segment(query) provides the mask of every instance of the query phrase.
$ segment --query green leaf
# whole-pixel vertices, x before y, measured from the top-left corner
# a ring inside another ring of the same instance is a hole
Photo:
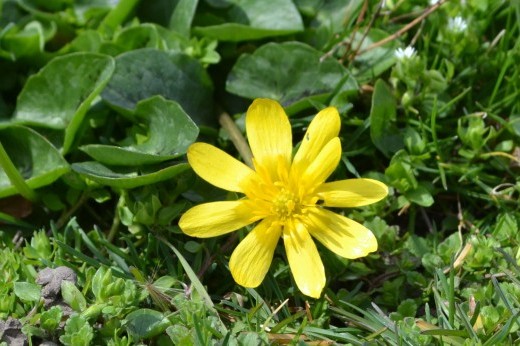
[[[197,139],[199,129],[177,102],[165,100],[162,96],[156,96],[139,102],[133,116],[136,122],[147,123],[148,129],[147,133],[148,137],[144,143],[136,143],[134,138],[129,138],[135,143],[130,146],[120,147],[108,145],[96,144],[86,145],[79,148],[99,162],[108,165],[120,165],[133,166],[157,163],[175,158],[186,153],[188,147]]]
[[[213,109],[212,83],[207,73],[198,61],[186,55],[178,53],[169,54],[160,50],[146,48],[125,53],[117,57],[115,71],[110,81],[102,94],[103,99],[113,106],[129,113],[133,111],[140,101],[156,95],[160,95],[169,100],[177,101],[191,118],[198,123],[213,123],[212,107]]]
[[[390,163],[388,167],[385,171],[385,174],[390,180],[391,185],[399,189],[401,192],[406,191],[410,191],[415,189],[419,186],[416,177],[415,179],[414,171],[410,162],[410,157],[403,149],[395,154],[392,158]]]
[[[65,303],[67,303],[73,310],[77,312],[81,312],[86,309],[87,304],[84,296],[75,285],[75,284],[69,281],[65,280],[61,282],[61,294]]]
[[[41,314],[40,319],[40,326],[44,329],[48,331],[53,332],[59,326],[63,314],[62,309],[58,306],[54,306],[47,310],[46,310]]]
[[[87,29],[78,33],[78,35],[69,43],[63,47],[60,51],[60,53],[85,52],[100,52],[100,48],[103,42],[103,37],[98,31]]]
[[[231,5],[223,11],[224,17],[217,20],[206,21],[207,26],[195,26],[193,31],[198,34],[215,39],[223,41],[237,41],[252,40],[275,36],[285,35],[302,31],[303,29],[303,22],[297,9],[291,0],[274,0],[268,1],[246,0],[232,0],[228,2]],[[215,16],[215,11],[212,11],[206,18]],[[201,17],[199,22],[203,22],[204,18]]]
[[[412,299],[406,299],[400,303],[398,307],[397,311],[401,316],[406,317],[415,317],[415,316],[417,312],[417,306],[416,302]]]
[[[322,53],[307,45],[296,42],[289,42],[285,43],[269,43],[259,48],[251,55],[245,54],[240,57],[229,74],[226,84],[226,90],[234,94],[251,99],[263,97],[277,100],[286,107],[291,106],[286,110],[289,114],[304,108],[311,106],[311,101],[325,101],[339,85],[345,83],[345,78],[348,78],[348,71],[336,60],[329,58],[320,61]],[[349,88],[357,88],[356,82],[352,80]],[[346,89],[342,86],[342,93]]]
[[[387,157],[396,152],[404,146],[402,136],[395,125],[396,113],[396,102],[391,90],[384,81],[378,80],[375,85],[372,101],[370,116],[370,133],[372,141],[377,148]]]
[[[170,179],[189,169],[189,165],[185,163],[178,164],[154,171],[142,171],[136,168],[118,167],[114,167],[110,168],[97,162],[84,162],[82,163],[76,163],[72,165],[72,169],[78,173],[100,184],[119,188],[128,189],[151,184]]]
[[[93,329],[90,325],[86,319],[78,315],[73,315],[66,322],[64,330],[65,332],[59,339],[64,345],[71,346],[88,346],[93,338]]]
[[[13,289],[16,296],[22,300],[36,302],[40,300],[41,294],[41,287],[40,285],[27,282],[14,282]]]
[[[55,148],[42,136],[33,130],[22,126],[10,126],[5,128],[0,128],[0,140],[10,158],[25,180],[28,186],[33,189],[48,185],[52,183],[69,170],[68,164]],[[16,194],[18,193],[16,189],[11,183],[2,168],[0,171],[0,198]]]
[[[163,314],[157,311],[149,309],[139,309],[127,315],[125,319],[128,332],[140,339],[151,338],[163,332],[171,323]]]
[[[57,129],[65,129],[65,136],[63,146],[63,153],[67,152],[72,144],[74,136],[80,125],[84,116],[94,99],[106,85],[114,69],[114,60],[109,56],[91,53],[73,53],[52,60],[36,74],[29,78],[18,98],[14,120],[22,123]]]
[[[101,265],[94,275],[92,279],[92,286],[91,288],[92,292],[96,298],[96,301],[100,302],[103,301],[104,293],[105,288],[112,282],[112,273],[111,269]]]
[[[352,0],[348,1],[340,0],[336,0],[320,1],[295,1],[301,13],[313,18],[309,25],[306,26],[304,41],[319,49],[327,49],[332,41],[336,40],[338,35],[347,32],[351,35],[352,31],[349,29],[355,22],[363,5],[363,0]]]
[[[171,52],[183,52],[190,47],[190,41],[186,38],[175,32],[171,31],[152,23],[145,23],[135,26],[127,27],[118,32],[112,44],[105,43],[102,50],[109,50],[112,56],[116,53],[120,54],[125,52],[142,48],[154,48],[160,50]]]
[[[44,35],[44,29],[41,23],[36,21],[32,21],[25,25],[23,29],[19,30],[18,26],[13,26],[6,31],[0,38],[0,45],[3,49],[0,49],[0,54],[5,56],[6,58],[10,58],[14,60],[25,57],[31,57],[43,52],[45,40]]]
[[[424,207],[428,207],[432,205],[434,202],[433,196],[431,194],[428,190],[428,189],[423,186],[419,184],[420,185],[416,188],[412,190],[404,192],[405,197],[410,201]]]
[[[186,37],[189,37],[190,33],[191,24],[198,4],[198,0],[177,0],[176,5],[170,18],[169,28],[178,33]]]

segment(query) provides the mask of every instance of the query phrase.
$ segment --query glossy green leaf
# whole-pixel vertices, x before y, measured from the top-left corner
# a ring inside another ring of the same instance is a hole
[[[59,51],[64,54],[68,53],[77,52],[88,52],[99,53],[103,40],[103,36],[97,31],[88,29],[81,32],[70,42]]]
[[[173,52],[183,52],[189,45],[189,40],[181,35],[154,24],[150,23],[144,23],[139,25],[125,28],[118,32],[114,40],[114,45],[120,53],[142,48],[153,48]]]
[[[137,122],[146,124],[148,128],[146,141],[142,143],[136,143],[135,138],[130,138],[126,141],[134,141],[132,145],[122,147],[98,144],[86,145],[80,148],[97,161],[104,164],[111,165],[135,166],[156,163],[172,159],[184,154],[189,146],[196,140],[199,131],[197,126],[183,110],[179,104],[173,101],[166,100],[160,96],[156,96],[138,103],[133,117]]]
[[[370,135],[373,143],[385,156],[389,157],[393,153],[404,147],[402,135],[395,125],[396,115],[396,102],[391,90],[384,81],[378,80],[375,85],[372,101],[370,116]]]
[[[127,112],[132,112],[140,101],[156,95],[160,95],[169,100],[177,101],[191,118],[198,123],[211,123],[213,119],[212,108],[213,108],[212,83],[207,73],[198,61],[186,55],[178,53],[169,54],[155,49],[139,49],[121,55],[116,58],[116,67],[112,78],[102,94],[103,99],[113,106]]]
[[[291,0],[274,0],[268,1],[246,0],[233,0],[228,2],[229,6],[224,9],[224,18],[215,19],[208,21],[199,20],[207,26],[195,26],[193,30],[196,33],[208,37],[224,41],[239,41],[259,39],[268,37],[284,35],[302,31],[303,29],[303,22],[297,9]]]
[[[19,96],[14,120],[22,123],[57,129],[65,129],[65,136],[63,146],[63,152],[67,152],[71,145],[75,134],[81,123],[85,114],[90,107],[94,99],[101,91],[107,83],[114,69],[114,60],[109,56],[91,53],[74,53],[53,59],[36,74],[30,77]]]
[[[143,172],[136,168],[119,167],[117,168],[109,168],[97,162],[85,162],[72,164],[72,169],[78,173],[100,184],[119,188],[128,189],[151,184],[172,178],[189,169],[189,165],[184,163],[178,164],[154,171],[147,171]]]
[[[14,282],[13,289],[14,292],[17,297],[25,301],[30,301],[35,302],[39,301],[41,294],[41,286],[39,285],[27,282]]]
[[[296,42],[288,42],[286,43],[269,43],[259,48],[251,55],[242,55],[235,64],[228,77],[226,85],[227,91],[237,95],[251,99],[262,97],[278,100],[286,107],[291,106],[286,112],[290,113],[309,106],[311,100],[325,101],[341,83],[348,83],[345,87],[355,89],[357,86],[354,80],[350,79],[347,71],[342,65],[332,58],[327,58],[321,61],[322,53],[307,45]]]
[[[69,170],[69,165],[56,149],[52,145],[48,140],[33,130],[22,126],[10,126],[0,130],[0,140],[10,158],[21,174],[30,188],[35,189],[52,183]],[[0,198],[16,194],[18,193],[5,174],[4,170],[0,169]]]
[[[158,335],[164,331],[171,323],[163,314],[155,310],[147,309],[139,309],[128,314],[125,319],[125,324],[129,332],[134,335],[139,339],[151,338],[152,337]]]

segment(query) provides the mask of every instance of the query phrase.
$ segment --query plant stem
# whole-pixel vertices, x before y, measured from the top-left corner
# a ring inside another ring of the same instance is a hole
[[[418,24],[422,21],[428,16],[435,11],[442,5],[449,0],[440,0],[430,7],[425,10],[420,16],[413,20],[393,34],[388,36],[381,40],[370,45],[364,49],[357,52],[357,55],[360,55],[368,51],[381,46],[399,37],[405,33],[413,27]]]
[[[236,125],[232,118],[226,113],[223,111],[219,117],[219,123],[228,133],[232,142],[242,157],[242,158],[249,167],[254,168],[252,158],[253,156],[250,148],[246,140],[242,134],[240,130]]]
[[[0,141],[0,166],[5,172],[8,178],[15,188],[16,188],[17,192],[25,198],[31,201],[36,201],[37,197],[36,193],[28,186],[23,177],[17,169],[9,157],[3,146]]]

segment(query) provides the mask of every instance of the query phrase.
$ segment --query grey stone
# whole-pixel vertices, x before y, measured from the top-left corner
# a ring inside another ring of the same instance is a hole
[[[26,335],[22,333],[21,328],[22,330],[22,323],[18,320],[10,317],[5,321],[0,321],[0,341],[5,341],[8,345],[13,346],[24,346],[28,345],[28,339]]]
[[[61,301],[60,295],[61,289],[61,285],[62,281],[69,281],[76,284],[77,280],[77,276],[73,270],[65,266],[61,266],[54,269],[49,268],[45,268],[39,272],[36,279],[36,283],[43,285],[41,294],[44,299],[44,306],[49,307],[56,304],[54,303]]]

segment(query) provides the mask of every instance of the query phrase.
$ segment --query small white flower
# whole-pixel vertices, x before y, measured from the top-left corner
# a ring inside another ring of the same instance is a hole
[[[468,26],[467,21],[462,18],[463,17],[458,16],[454,18],[450,18],[448,24],[448,30],[449,30],[455,33],[460,33],[466,30]]]
[[[410,59],[414,56],[415,56],[416,52],[414,48],[410,46],[409,46],[404,49],[398,47],[394,53],[394,54],[397,59],[401,61],[405,60]]]
[[[432,6],[438,3],[440,0],[429,0],[429,5]]]

